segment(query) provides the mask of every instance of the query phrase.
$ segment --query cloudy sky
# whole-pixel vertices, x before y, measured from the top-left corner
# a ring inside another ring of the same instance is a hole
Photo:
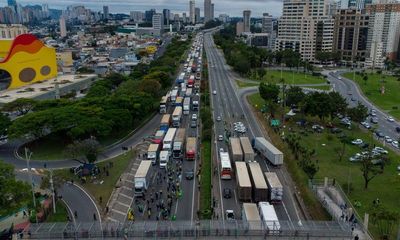
[[[133,10],[139,10],[143,11],[150,8],[154,8],[158,10],[165,8],[171,9],[174,12],[180,13],[183,12],[188,11],[189,5],[189,0],[112,0],[38,0],[16,0],[23,5],[30,4],[37,4],[48,3],[50,8],[65,9],[66,6],[76,4],[83,4],[87,7],[94,10],[101,10],[103,5],[108,5],[111,13],[121,12],[126,13]],[[262,16],[262,12],[267,12],[275,16],[280,16],[282,11],[282,0],[213,0],[215,7],[215,15],[217,16],[221,13],[227,13],[231,16],[241,16],[244,9],[248,9],[252,11],[252,17]],[[204,3],[203,0],[196,0],[196,7],[200,7],[202,12]],[[6,0],[0,0],[0,6],[4,6],[6,4]]]

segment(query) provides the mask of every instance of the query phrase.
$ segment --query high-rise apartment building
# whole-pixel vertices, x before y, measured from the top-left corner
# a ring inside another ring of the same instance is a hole
[[[109,7],[107,6],[103,6],[103,18],[105,19],[109,19]]]
[[[7,4],[9,7],[13,7],[17,6],[17,4],[16,0],[7,0]]]
[[[229,15],[225,14],[220,14],[218,18],[219,20],[220,21],[224,23],[226,23],[230,21],[230,19]]]
[[[335,19],[333,43],[333,52],[339,53],[342,61],[346,61],[350,63],[357,61],[365,61],[366,56],[367,52],[367,46],[368,28],[369,16],[365,14],[365,10],[359,10],[355,9],[342,9],[335,14],[334,19]]]
[[[339,8],[342,9],[347,9],[351,8],[352,9],[356,9],[360,10],[365,9],[367,4],[372,4],[373,1],[371,0],[340,0],[339,3]]]
[[[211,20],[212,18],[211,9],[212,5],[211,0],[204,0],[204,21],[205,23]]]
[[[66,21],[64,17],[65,16],[61,16],[60,21],[59,19],[60,27],[60,36],[62,37],[66,37],[67,35]]]
[[[190,23],[194,24],[195,22],[195,0],[190,0],[189,3],[189,19]]]
[[[144,13],[140,11],[131,11],[130,14],[130,19],[134,21],[136,23],[141,23],[143,21],[144,17]]]
[[[243,18],[244,32],[250,32],[250,24],[251,12],[250,10],[247,10],[243,11]]]
[[[156,12],[156,11],[155,9],[151,9],[146,11],[145,12],[145,21],[148,22],[152,22],[153,16]]]
[[[328,0],[283,0],[283,14],[279,21],[277,38],[275,42],[275,50],[291,49],[301,54],[303,60],[315,61],[315,55],[317,52],[324,51],[328,52],[332,51],[334,21],[331,15],[327,15],[327,8],[329,4]]]
[[[383,68],[386,58],[393,60],[397,59],[398,49],[399,49],[400,27],[400,3],[388,3],[386,4],[377,4],[367,5],[366,11],[369,16],[368,35],[367,43],[368,57],[365,63],[367,66],[375,68]]]
[[[170,10],[168,9],[163,9],[163,19],[164,17],[163,21],[164,25],[167,25],[167,27],[170,23]]]
[[[0,39],[13,39],[22,34],[28,33],[28,28],[21,24],[9,24],[11,25],[5,24],[0,24]]]
[[[163,30],[163,14],[159,13],[155,13],[152,18],[152,24],[154,29],[159,30]]]
[[[214,20],[215,16],[214,18],[214,3],[212,3],[211,6],[210,17],[211,15],[211,20]]]
[[[195,23],[199,23],[200,21],[200,8],[195,8]]]

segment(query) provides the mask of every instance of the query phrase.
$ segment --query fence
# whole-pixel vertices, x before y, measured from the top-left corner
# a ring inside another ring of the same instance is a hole
[[[286,238],[297,239],[351,239],[351,229],[347,226],[339,222],[330,221],[306,221],[299,224],[288,221],[271,222],[266,224],[260,221],[255,222],[235,221],[201,221],[197,222],[183,221],[145,221],[141,222],[128,222],[124,224],[112,223],[99,224],[98,222],[92,223],[78,223],[75,225],[72,223],[45,223],[33,224],[24,230],[24,237],[31,239],[102,239],[125,238],[207,238],[224,237],[235,238],[268,237],[270,239]],[[265,226],[269,226],[268,230]],[[270,229],[272,225],[274,229]]]

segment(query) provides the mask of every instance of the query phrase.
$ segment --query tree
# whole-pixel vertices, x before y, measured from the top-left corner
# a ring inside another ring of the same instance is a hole
[[[19,98],[11,102],[5,104],[2,109],[4,111],[10,112],[15,111],[17,111],[19,114],[24,115],[30,111],[35,105],[36,101],[32,99],[24,98]]]
[[[82,141],[78,140],[77,140],[67,146],[65,150],[65,154],[70,157],[76,160],[83,156],[85,157],[85,162],[90,163],[94,163],[97,159],[97,157],[100,151],[100,145],[98,141],[94,139],[86,139]]]
[[[313,116],[317,116],[322,120],[326,117],[331,114],[332,110],[331,99],[328,94],[324,93],[314,92],[310,94],[305,98],[304,111],[305,113],[310,115]]]
[[[359,101],[357,106],[353,108],[349,108],[347,111],[349,116],[350,116],[353,121],[360,122],[365,120],[365,119],[368,115],[368,108],[363,105]]]
[[[400,218],[399,213],[392,211],[388,210],[387,208],[382,205],[378,204],[375,204],[370,210],[371,222],[377,227],[380,237],[379,239],[390,239],[390,237],[396,229],[397,229]]]
[[[364,82],[365,86],[367,84],[368,76],[366,73],[363,77]]]
[[[330,115],[331,119],[335,118],[338,112],[339,113],[343,115],[344,115],[347,109],[348,103],[347,103],[345,98],[344,98],[337,92],[331,92],[329,93],[330,103],[330,108],[329,106],[330,111]]]
[[[369,151],[368,154],[364,155],[361,159],[361,166],[360,170],[361,170],[364,181],[364,188],[365,190],[369,188],[368,187],[369,182],[379,174],[383,172],[382,171],[380,167],[374,164],[372,160],[373,160],[372,156]]]
[[[0,113],[0,135],[7,135],[7,131],[10,125],[11,125],[11,121],[8,116],[4,115],[5,114]]]
[[[300,87],[296,86],[291,86],[286,92],[286,104],[289,106],[293,105],[297,105],[304,100],[306,96],[302,89]]]
[[[262,98],[267,102],[277,102],[279,97],[279,93],[280,91],[279,86],[275,85],[276,84],[265,83],[261,82],[259,86],[259,91]]]
[[[342,160],[344,155],[345,155],[346,150],[346,146],[350,141],[350,140],[347,136],[340,139],[341,144],[340,147],[336,147],[334,150],[337,154],[339,157],[339,161],[341,161]]]
[[[149,79],[145,78],[138,84],[138,90],[141,91],[148,93],[152,96],[154,97],[158,97],[160,95],[161,85],[158,81],[153,79]]]

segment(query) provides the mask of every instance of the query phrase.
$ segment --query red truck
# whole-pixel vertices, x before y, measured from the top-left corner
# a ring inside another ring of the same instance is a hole
[[[196,156],[196,150],[197,146],[196,137],[189,137],[187,138],[186,147],[186,160],[195,160]]]

